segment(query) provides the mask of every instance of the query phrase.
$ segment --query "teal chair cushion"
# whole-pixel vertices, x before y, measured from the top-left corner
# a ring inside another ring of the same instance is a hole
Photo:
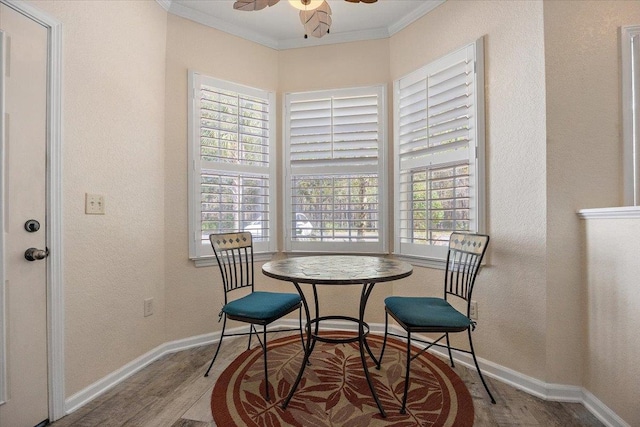
[[[387,308],[398,320],[411,327],[456,330],[463,330],[468,328],[471,324],[471,320],[458,311],[445,300],[441,298],[427,297],[394,297],[385,298],[385,304]]]
[[[263,320],[278,317],[285,313],[302,301],[299,294],[287,293],[259,292],[257,291],[226,304],[223,308],[223,312],[232,317],[240,317]]]

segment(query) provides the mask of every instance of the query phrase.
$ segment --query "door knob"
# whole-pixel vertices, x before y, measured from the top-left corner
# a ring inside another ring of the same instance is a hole
[[[45,250],[34,248],[33,247],[28,249],[25,252],[25,258],[29,261],[33,261],[45,259],[48,255],[49,253],[48,248],[44,249]]]

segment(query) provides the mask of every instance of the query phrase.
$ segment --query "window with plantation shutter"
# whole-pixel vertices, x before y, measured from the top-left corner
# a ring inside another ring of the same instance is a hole
[[[273,125],[275,121],[274,93],[235,84],[190,72],[189,81],[191,99],[189,105],[190,175],[190,257],[195,260],[213,256],[208,236],[212,233],[239,231],[251,231],[256,252],[271,252],[275,250],[275,171],[272,160],[275,130]]]
[[[480,232],[484,230],[484,101],[483,52],[481,39],[394,81],[395,187],[395,254],[438,261],[444,259],[450,234],[455,231]]]
[[[386,119],[385,106],[385,86],[286,94],[285,99],[285,190],[285,249],[291,251],[316,251],[380,253],[386,251],[385,178],[386,133],[384,124]]]

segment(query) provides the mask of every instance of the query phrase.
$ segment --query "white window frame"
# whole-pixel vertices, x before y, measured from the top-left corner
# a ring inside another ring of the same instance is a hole
[[[624,204],[628,206],[640,206],[640,200],[640,25],[626,26],[621,28],[622,90],[623,136],[623,158]]]
[[[384,83],[376,86],[335,89],[308,92],[286,93],[283,100],[283,147],[284,181],[283,185],[284,197],[283,201],[284,217],[284,248],[286,252],[384,254],[388,254],[388,198],[387,139],[387,87]],[[378,98],[378,139],[377,153],[378,163],[374,169],[370,166],[355,165],[351,166],[340,166],[337,162],[333,165],[314,168],[314,174],[345,175],[345,169],[353,173],[363,173],[376,172],[378,181],[378,242],[353,242],[329,241],[319,242],[310,240],[306,242],[291,238],[292,232],[292,177],[296,172],[290,161],[291,152],[290,148],[290,118],[289,107],[292,100],[301,101],[337,97],[346,97],[369,96],[375,94]]]
[[[470,232],[485,232],[486,227],[485,210],[485,150],[484,81],[484,63],[483,38],[458,49],[394,81],[394,216],[395,220],[394,239],[394,254],[416,265],[438,268],[444,268],[446,259],[447,247],[434,245],[403,242],[401,221],[410,219],[402,217],[401,173],[427,167],[447,166],[447,157],[450,165],[459,155],[439,155],[441,163],[431,163],[433,156],[427,156],[402,163],[400,153],[400,83],[408,81],[417,81],[428,78],[431,73],[445,68],[461,57],[470,56],[474,63],[474,78],[473,103],[475,107],[472,111],[470,141],[468,145],[469,174],[471,203],[470,210]]]
[[[248,96],[261,98],[269,101],[269,155],[268,176],[270,184],[269,199],[269,239],[264,241],[253,240],[255,260],[268,259],[276,250],[277,222],[276,160],[275,147],[276,135],[276,112],[275,93],[222,80],[207,76],[189,69],[188,76],[188,134],[189,148],[188,152],[189,208],[189,258],[195,261],[196,266],[207,266],[216,264],[212,248],[209,242],[201,240],[201,174],[203,169],[200,153],[201,146],[200,135],[200,110],[198,93],[202,84]],[[224,173],[252,173],[259,172],[264,174],[266,168],[243,165],[221,164],[215,170]]]

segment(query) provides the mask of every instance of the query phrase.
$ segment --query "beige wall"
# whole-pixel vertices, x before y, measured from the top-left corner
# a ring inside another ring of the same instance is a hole
[[[188,258],[188,197],[187,164],[188,147],[187,134],[187,90],[189,69],[217,78],[268,90],[276,91],[278,87],[278,55],[276,51],[208,27],[169,14],[167,20],[166,73],[165,100],[166,104],[165,179],[164,187],[166,204],[164,209],[166,245],[164,257],[166,269],[166,340],[169,341],[213,332],[221,329],[221,323],[216,322],[224,300],[217,267],[196,268]]]
[[[640,356],[634,319],[638,319],[638,292],[633,293],[631,285],[638,278],[637,261],[638,247],[636,241],[638,227],[637,221],[623,221],[593,220],[586,223],[586,258],[581,259],[582,232],[584,226],[574,213],[579,208],[618,206],[622,201],[621,143],[620,56],[619,27],[640,23],[640,3],[627,1],[546,1],[544,10],[547,95],[547,128],[548,272],[547,380],[558,383],[582,385],[632,425],[640,424],[640,416],[637,410],[637,398],[640,394],[638,367],[631,362]]]
[[[592,393],[631,426],[640,426],[640,410],[637,403],[640,392],[640,341],[638,337],[638,324],[640,324],[640,288],[637,281],[640,276],[640,264],[637,259],[640,252],[640,219],[594,219],[583,221],[581,225],[585,238],[585,251],[584,262],[587,267],[585,276],[586,294],[585,312],[587,335],[585,351],[584,387]]]
[[[627,1],[546,1],[544,5],[546,78],[547,86],[547,193],[548,243],[547,260],[548,316],[547,339],[547,380],[567,384],[580,384],[583,359],[581,348],[585,338],[584,284],[580,259],[580,225],[575,213],[578,208],[617,206],[622,203],[620,79],[620,63],[619,26],[640,23],[640,3]]]
[[[330,45],[279,51],[279,89],[281,93],[377,85],[389,83],[389,39],[374,40]]]
[[[545,378],[546,288],[545,278],[546,222],[544,50],[543,41],[542,2],[481,1],[467,2],[450,0],[391,38],[391,78],[395,79],[457,48],[484,36],[485,58],[487,193],[487,232],[492,236],[488,254],[489,264],[479,277],[475,295],[479,308],[479,326],[473,337],[480,357],[537,378]],[[417,293],[421,290],[434,294],[441,292],[441,272],[417,269],[409,284],[397,284],[394,289],[397,294]],[[422,289],[425,274],[434,279],[436,284]]]
[[[164,241],[164,102],[166,13],[154,2],[130,0],[124,8],[120,2],[100,1],[57,1],[33,1],[35,6],[47,12],[63,24],[63,142],[64,262],[66,395],[70,396],[164,342]],[[107,214],[100,216],[83,214],[85,192],[104,194]],[[143,318],[143,299],[155,298],[155,315]]]
[[[388,41],[384,40],[291,50],[279,52],[169,14],[168,19],[166,89],[167,134],[166,148],[166,256],[167,341],[221,330],[221,324],[216,321],[223,297],[216,267],[197,268],[188,259],[187,164],[187,70],[192,69],[213,77],[274,91],[279,94],[289,91],[312,90],[388,83]],[[343,310],[357,314],[357,305],[352,304],[360,297],[355,288],[344,290],[331,289],[323,293],[321,302],[328,310],[326,314]],[[292,285],[261,276],[257,287],[281,291],[296,292]],[[277,123],[281,123],[281,109],[282,97],[278,96],[278,118]],[[374,294],[372,298],[379,307],[382,300]],[[282,152],[279,133],[276,152]],[[280,165],[281,157],[277,153],[274,160]],[[260,272],[261,263],[257,263],[256,270]],[[383,321],[380,313],[376,321]]]

